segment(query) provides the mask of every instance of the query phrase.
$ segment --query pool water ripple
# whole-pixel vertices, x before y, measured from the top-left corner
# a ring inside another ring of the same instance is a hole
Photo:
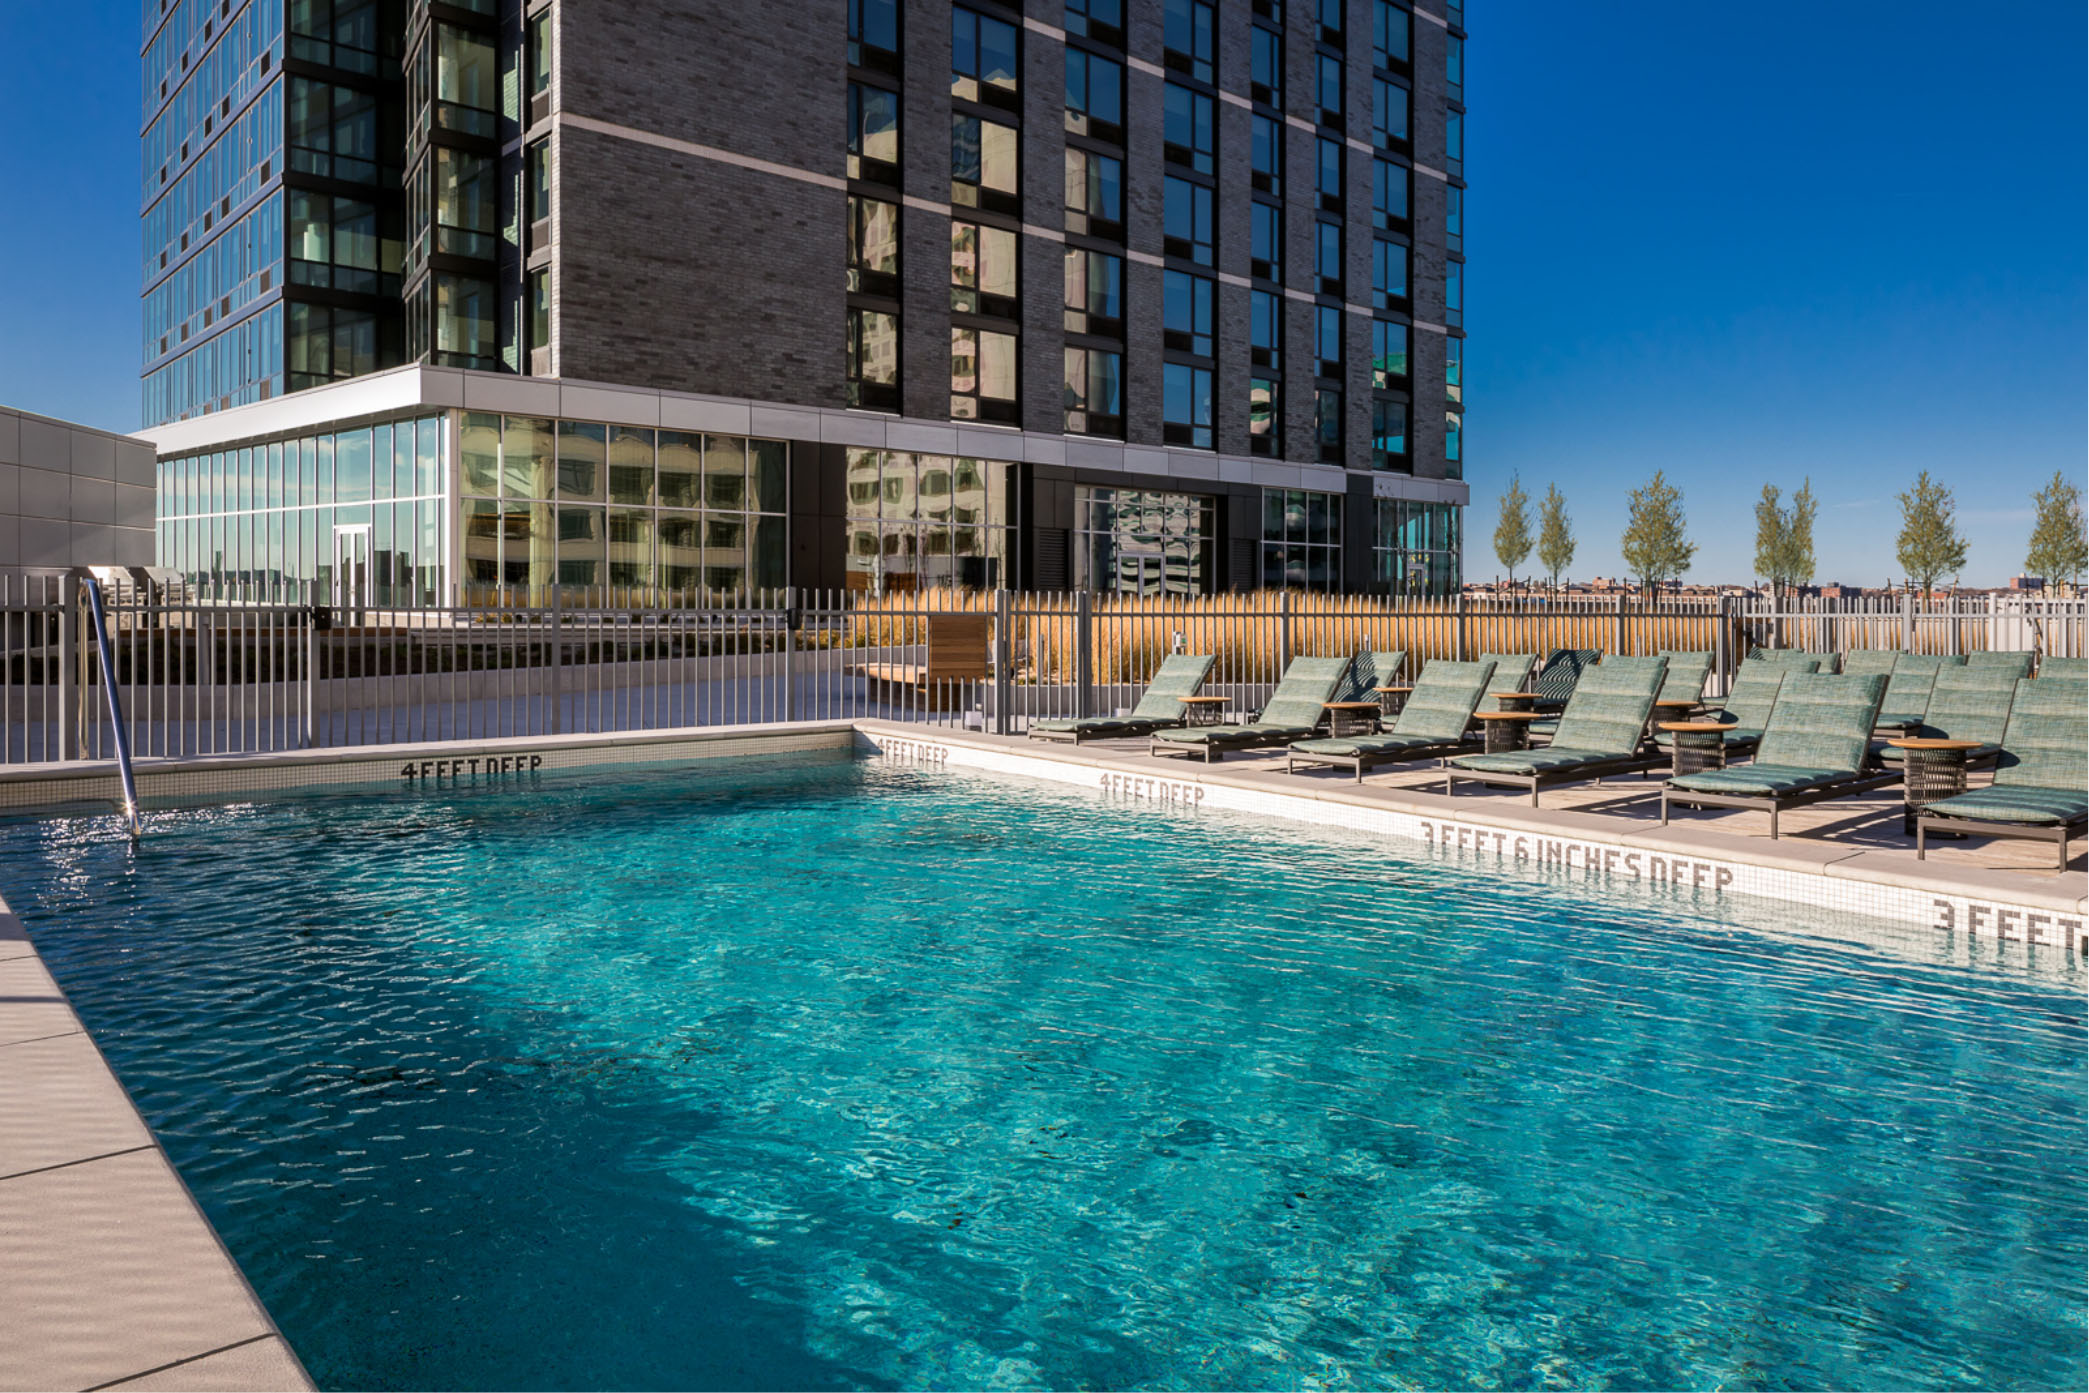
[[[2084,1385],[2084,1016],[2080,967],[2055,951],[1955,945],[1770,903],[1643,891],[1612,896],[1565,879],[1442,862],[1400,845],[1233,816],[1114,808],[1044,784],[818,759],[543,779],[525,787],[306,798],[164,813],[135,852],[100,818],[0,824],[0,883],[278,1320],[323,1385],[349,1387],[1196,1387],[2036,1388]]]

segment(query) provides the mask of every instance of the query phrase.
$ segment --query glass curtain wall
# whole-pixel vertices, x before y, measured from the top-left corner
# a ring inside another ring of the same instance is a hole
[[[1262,582],[1265,587],[1333,592],[1342,588],[1343,495],[1287,489],[1263,490],[1263,551]]]
[[[1441,597],[1456,594],[1462,583],[1461,508],[1450,504],[1381,499],[1375,501],[1373,548],[1375,591],[1388,595]]]
[[[846,461],[847,587],[876,594],[903,593],[930,588],[994,589],[1009,583],[1015,550],[1010,507],[1010,466],[999,461],[870,449],[850,449]]]
[[[781,441],[533,417],[463,413],[460,426],[461,594],[470,604],[547,604],[555,584],[565,605],[619,608],[664,604],[684,605],[779,589],[785,584],[787,549],[788,446]]]
[[[1073,555],[1074,584],[1081,588],[1119,594],[1196,596],[1212,591],[1215,548],[1215,501],[1207,496],[1093,486],[1077,487]]]
[[[205,596],[354,605],[423,605],[439,603],[445,594],[445,418],[439,415],[165,459],[158,465],[159,557]]]

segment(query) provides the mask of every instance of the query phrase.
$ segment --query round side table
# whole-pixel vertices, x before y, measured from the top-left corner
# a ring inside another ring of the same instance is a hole
[[[1519,752],[1528,749],[1529,725],[1540,717],[1535,711],[1514,712],[1476,712],[1475,719],[1482,723],[1484,731],[1483,753],[1491,754]]]
[[[1329,714],[1330,738],[1340,739],[1378,733],[1380,706],[1376,700],[1366,701],[1343,701],[1322,703]]]
[[[1496,701],[1498,713],[1525,713],[1534,712],[1538,696],[1534,692],[1518,691],[1516,692],[1497,692],[1488,694]]]
[[[1903,829],[1906,835],[1914,835],[1916,817],[1925,805],[1966,792],[1967,754],[1978,747],[1981,742],[1943,739],[1904,738],[1888,740],[1888,744],[1903,750],[1903,776],[1904,796]]]
[[[1197,727],[1215,726],[1221,724],[1228,698],[1214,695],[1208,696],[1198,695],[1177,698],[1183,704],[1184,726]]]
[[[1388,718],[1397,717],[1404,708],[1406,702],[1413,689],[1411,686],[1383,686],[1374,689],[1377,694],[1382,716]]]
[[[1661,723],[1660,728],[1672,733],[1672,775],[1679,776],[1726,768],[1726,758],[1725,733],[1738,727],[1733,723],[1671,721]]]

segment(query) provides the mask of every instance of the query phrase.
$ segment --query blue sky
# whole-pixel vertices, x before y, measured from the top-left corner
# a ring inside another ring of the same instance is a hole
[[[1469,0],[1467,237],[1469,577],[1498,573],[1489,545],[1498,495],[1513,470],[1535,496],[1553,481],[1567,494],[1581,544],[1574,575],[1615,574],[1626,492],[1661,467],[1683,486],[1702,579],[1744,579],[1751,563],[1753,499],[1765,481],[1790,489],[1810,475],[1821,498],[1820,578],[1877,585],[1894,576],[1895,494],[1926,467],[1954,486],[1972,553],[1966,583],[1997,584],[2020,568],[2032,491],[2058,468],[2081,480],[2085,457],[2084,11],[2078,0],[2025,0],[1989,22],[1979,8],[1935,2],[1561,5],[1554,0]],[[0,402],[118,429],[138,425],[136,0],[0,5],[0,236]]]

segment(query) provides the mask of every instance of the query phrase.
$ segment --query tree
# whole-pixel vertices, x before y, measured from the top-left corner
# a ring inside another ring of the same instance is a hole
[[[1696,546],[1688,540],[1680,492],[1665,481],[1665,471],[1658,471],[1648,483],[1630,494],[1628,525],[1621,539],[1621,553],[1628,568],[1651,593],[1664,579],[1679,578],[1693,562]]]
[[[1571,530],[1571,519],[1556,485],[1550,485],[1540,510],[1540,531],[1537,547],[1539,560],[1549,575],[1552,588],[1558,589],[1562,575],[1573,562],[1576,546]]]
[[[2027,573],[2042,577],[2056,588],[2064,582],[2077,581],[2089,567],[2089,537],[2085,537],[2082,491],[2058,470],[2049,485],[2034,495],[2036,518],[2026,558]]]
[[[1509,579],[1513,585],[1515,569],[1530,555],[1531,541],[1526,493],[1520,488],[1520,477],[1512,475],[1511,484],[1500,500],[1500,517],[1493,539],[1493,550],[1509,573]]]
[[[1931,592],[1940,576],[1961,572],[1967,560],[1967,544],[1955,526],[1955,507],[1951,491],[1936,482],[1924,469],[1911,490],[1898,495],[1904,520],[1897,541],[1897,558],[1911,583],[1923,594]]]
[[[1802,585],[1811,580],[1815,570],[1813,526],[1817,508],[1808,479],[1792,497],[1790,508],[1781,506],[1779,489],[1767,484],[1755,508],[1757,525],[1755,566],[1757,574],[1768,582],[1774,593],[1780,589]]]

